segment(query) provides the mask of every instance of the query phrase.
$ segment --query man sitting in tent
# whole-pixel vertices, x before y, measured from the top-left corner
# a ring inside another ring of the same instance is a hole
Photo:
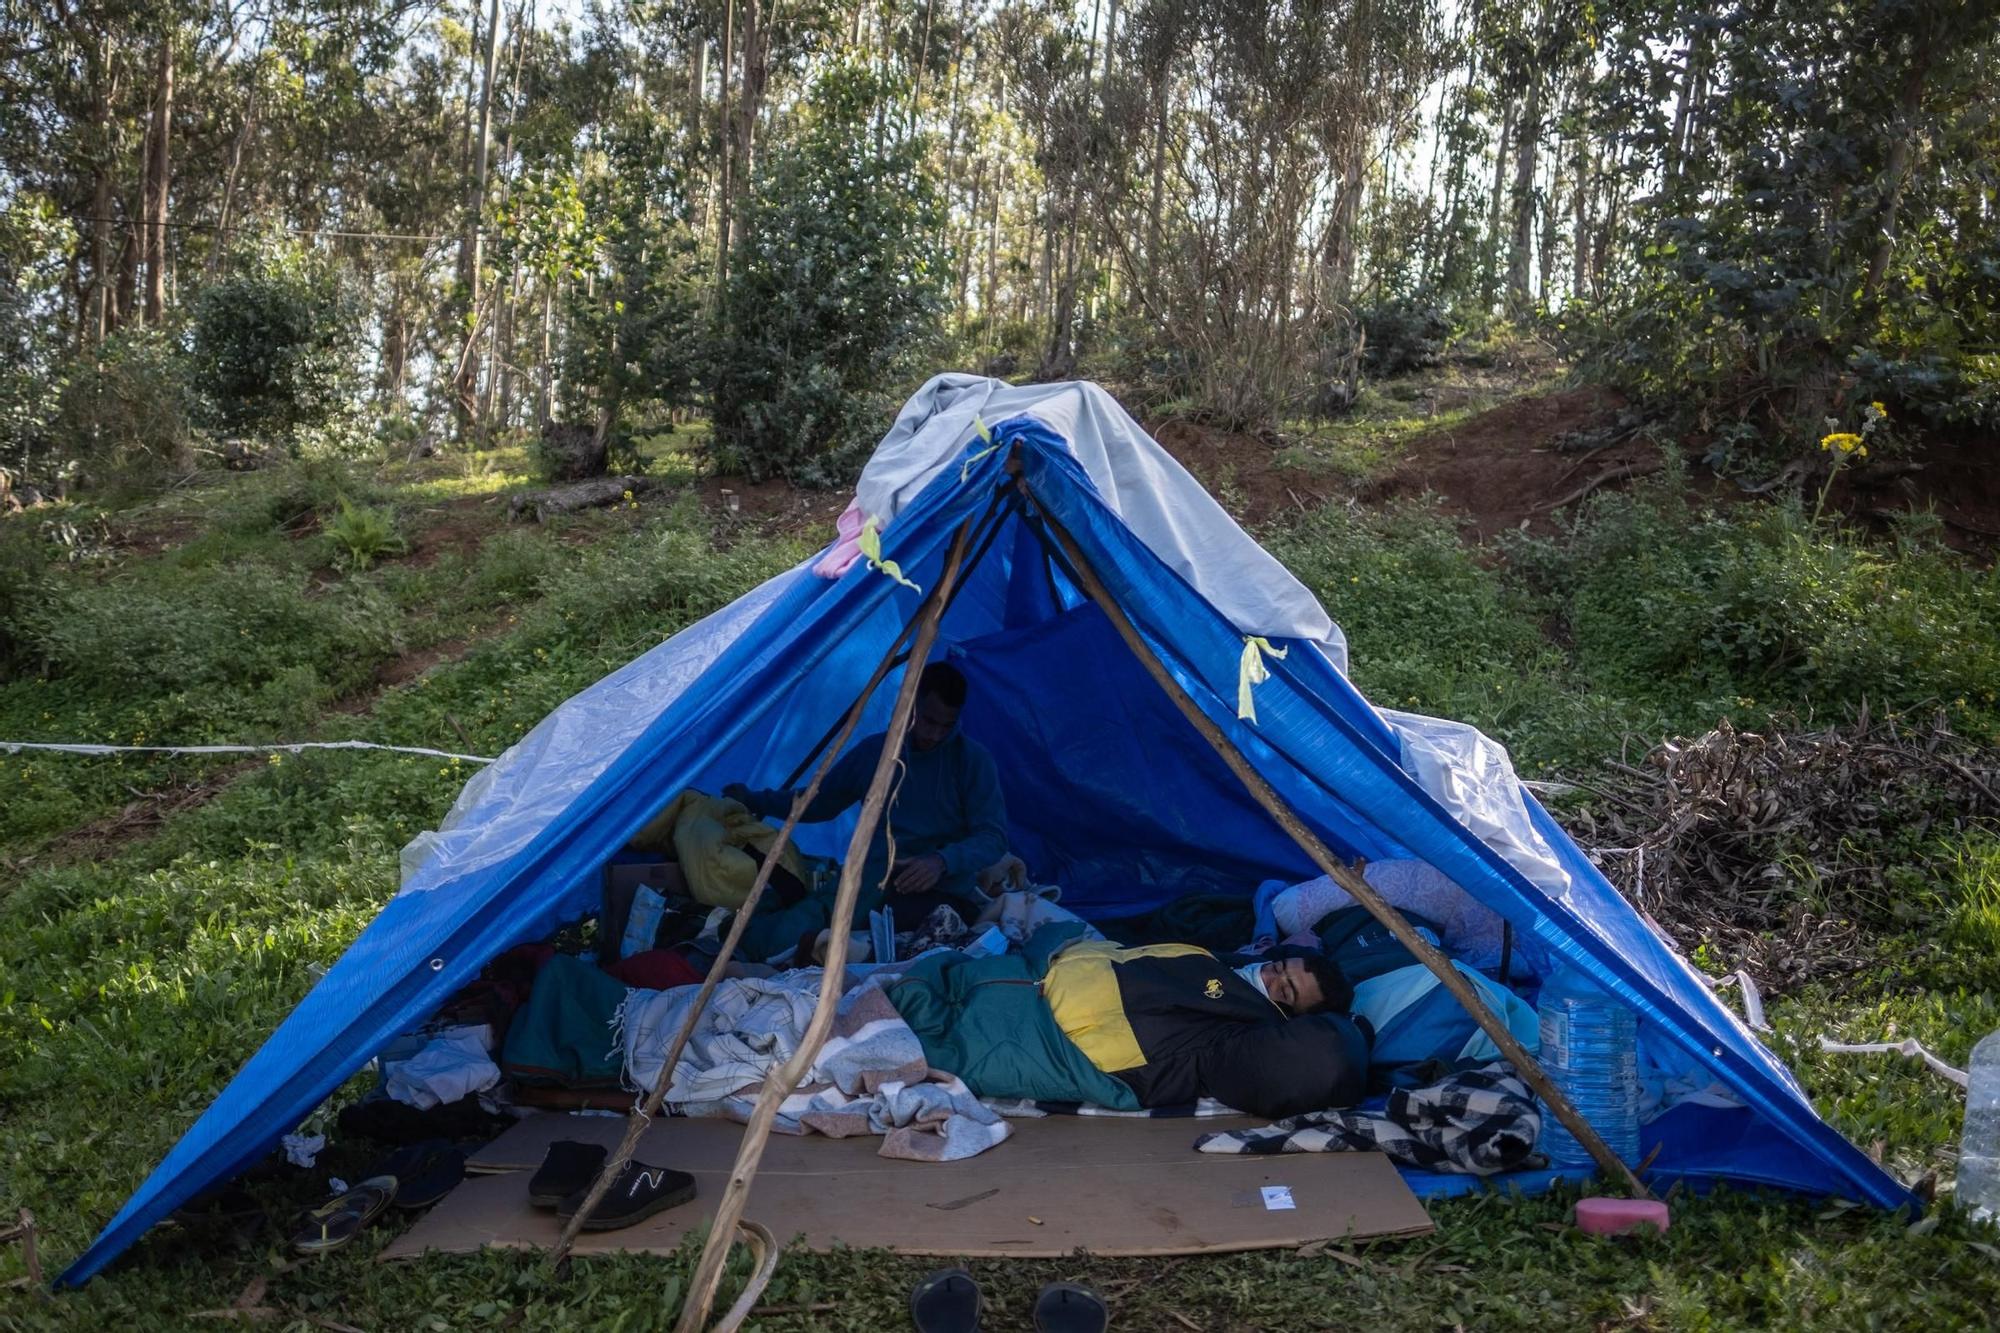
[[[902,756],[903,768],[872,840],[862,872],[857,917],[890,902],[898,930],[919,929],[939,905],[952,905],[970,921],[986,903],[976,884],[977,875],[1006,855],[1006,813],[994,761],[987,749],[959,732],[958,719],[968,691],[965,677],[950,664],[935,661],[924,668]],[[879,734],[861,740],[834,764],[801,819],[808,824],[834,819],[864,797],[887,737]],[[833,891],[830,887],[792,905],[761,910],[746,930],[744,945],[753,957],[767,958],[828,925]],[[739,783],[726,786],[723,794],[760,816],[784,817],[796,796],[786,789],[753,790]]]
[[[919,958],[888,990],[889,998],[917,1034],[930,1067],[959,1075],[980,1096],[1094,1104],[1127,1110],[1185,1105],[1207,1096],[1243,1112],[1275,1118],[1358,1103],[1366,1092],[1370,1039],[1366,1028],[1342,1013],[1322,1012],[1294,1016],[1205,949],[1184,944],[1124,948],[1108,941],[1084,939],[1080,923],[1053,923],[1038,930],[1017,953],[981,958],[946,952]],[[1294,999],[1302,1003],[1318,980],[1301,974]],[[1289,970],[1278,964],[1283,975],[1266,984],[1282,992],[1292,984]]]

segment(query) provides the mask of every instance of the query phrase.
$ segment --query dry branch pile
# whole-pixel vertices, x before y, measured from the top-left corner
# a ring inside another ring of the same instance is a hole
[[[1805,981],[1853,974],[1877,958],[1869,937],[1912,931],[1937,904],[1925,901],[1920,865],[1933,838],[1977,824],[2000,825],[2000,752],[1953,733],[1944,717],[1870,719],[1865,712],[1851,724],[1810,730],[1781,722],[1762,732],[1741,731],[1725,722],[1702,737],[1661,744],[1639,765],[1613,764],[1603,782],[1583,786],[1598,799],[1574,813],[1572,823],[1614,884],[1691,954],[1702,944],[1727,967],[1747,969],[1767,990],[1784,991]]]

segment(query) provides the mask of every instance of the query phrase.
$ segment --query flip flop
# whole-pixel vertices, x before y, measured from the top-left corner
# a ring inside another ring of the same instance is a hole
[[[304,1254],[319,1254],[333,1251],[347,1244],[372,1220],[389,1205],[396,1193],[398,1183],[395,1177],[383,1175],[365,1180],[345,1193],[302,1215],[292,1239],[293,1247]]]
[[[910,1299],[911,1318],[918,1333],[979,1333],[983,1311],[983,1293],[971,1275],[963,1268],[951,1268],[930,1272],[913,1288]]]
[[[391,1176],[398,1182],[393,1205],[400,1209],[418,1209],[431,1206],[441,1199],[464,1178],[465,1153],[442,1139],[398,1149],[370,1176]]]
[[[1073,1283],[1049,1283],[1038,1293],[1033,1309],[1033,1323],[1037,1333],[1104,1333],[1109,1323],[1108,1306],[1100,1295],[1088,1287]]]

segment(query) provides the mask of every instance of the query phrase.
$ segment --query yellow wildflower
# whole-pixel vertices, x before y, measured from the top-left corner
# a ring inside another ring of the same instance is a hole
[[[1861,435],[1849,432],[1834,432],[1823,437],[1821,443],[1822,450],[1837,450],[1842,453],[1852,453],[1863,444]]]

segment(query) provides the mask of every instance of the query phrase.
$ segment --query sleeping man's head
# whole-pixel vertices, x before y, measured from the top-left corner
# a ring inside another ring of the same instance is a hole
[[[1326,1012],[1344,1012],[1351,1007],[1353,991],[1337,964],[1323,955],[1307,955],[1268,962],[1262,965],[1260,976],[1265,994],[1289,1014],[1298,1015]]]

